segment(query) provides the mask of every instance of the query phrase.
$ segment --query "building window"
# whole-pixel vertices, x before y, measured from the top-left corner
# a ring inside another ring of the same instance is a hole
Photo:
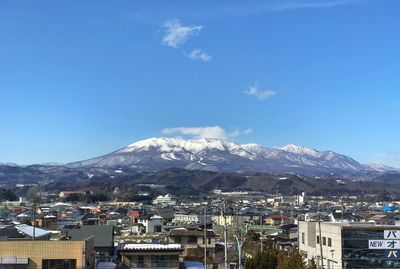
[[[138,263],[139,268],[140,267],[144,265],[144,256],[143,255],[139,255],[137,259]]]
[[[320,238],[321,237],[317,236],[317,244],[320,244]]]
[[[158,256],[151,256],[151,265],[154,267],[158,267],[165,266],[164,256],[160,255]]]
[[[208,238],[208,244],[211,245],[211,238]]]
[[[301,236],[302,244],[305,244],[305,233],[302,233]]]
[[[45,269],[76,269],[76,259],[46,259],[42,260],[42,268]]]
[[[326,237],[321,238],[323,239],[323,245],[326,245]]]
[[[189,244],[193,244],[197,243],[197,237],[193,236],[189,236],[188,241]]]
[[[328,238],[328,246],[331,247],[332,246],[332,242],[331,238]]]
[[[195,236],[189,236],[186,241],[190,244],[197,244],[197,237]]]

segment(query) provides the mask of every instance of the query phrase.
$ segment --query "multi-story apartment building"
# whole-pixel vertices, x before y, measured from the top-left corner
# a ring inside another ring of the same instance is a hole
[[[299,221],[299,249],[300,253],[307,262],[313,258],[320,268],[329,269],[371,268],[400,268],[400,226],[388,225],[384,226],[371,223],[343,223],[308,221]]]

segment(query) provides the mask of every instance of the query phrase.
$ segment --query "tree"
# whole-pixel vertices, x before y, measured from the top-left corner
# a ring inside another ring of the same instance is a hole
[[[258,251],[253,257],[247,259],[245,265],[245,269],[315,269],[317,268],[314,261],[312,260],[309,266],[306,266],[301,256],[298,251],[293,251],[289,253],[282,251],[280,251],[275,248],[272,248],[262,252]]]
[[[123,200],[129,201],[136,202],[150,203],[153,199],[153,196],[149,195],[145,195],[131,194],[125,194],[127,195],[123,196]]]
[[[259,238],[260,240],[260,235],[253,230],[250,230],[246,233],[245,238],[246,238],[244,242],[243,248],[245,252],[250,254],[253,255],[257,253],[260,249],[260,243]]]
[[[40,195],[40,191],[39,187],[35,186],[33,186],[29,188],[26,195],[26,199],[35,203],[40,203],[42,201]]]
[[[14,201],[18,200],[18,198],[16,194],[12,191],[8,189],[0,188],[0,201]]]
[[[285,269],[306,269],[306,265],[298,251],[294,251],[290,253],[289,252],[289,256],[287,260],[287,265]]]
[[[259,251],[252,257],[247,259],[245,264],[245,268],[248,269],[276,269],[278,264],[278,251],[275,249],[270,249],[268,250],[263,252]]]
[[[307,269],[317,269],[317,266],[314,258],[313,258],[309,261]]]
[[[67,202],[84,202],[86,198],[84,194],[78,193],[73,193],[68,196],[64,198],[64,201]]]
[[[101,202],[108,201],[109,199],[109,198],[106,194],[102,193],[95,193],[97,194],[92,194],[86,195],[86,203],[90,203]]]

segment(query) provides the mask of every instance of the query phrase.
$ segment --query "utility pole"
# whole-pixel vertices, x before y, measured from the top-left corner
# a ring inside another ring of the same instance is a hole
[[[226,202],[224,201],[223,205],[223,209],[224,227],[224,252],[225,258],[224,256],[225,269],[228,269],[228,257],[227,234],[227,229],[226,212]]]
[[[264,233],[263,229],[264,231],[263,226],[264,226],[263,223],[263,216],[261,208],[260,210],[260,216],[259,214],[260,221],[261,231],[260,242],[261,248],[261,252],[263,252],[263,231]]]
[[[240,212],[236,211],[236,233],[235,238],[237,243],[238,259],[238,269],[242,269],[242,252],[243,244],[245,240],[245,239],[246,238],[242,239],[242,232],[240,228],[239,227],[239,213]]]
[[[213,199],[212,197],[211,204],[211,218],[212,226],[214,223],[213,221],[214,217],[214,212],[213,207],[214,201],[213,203]]]
[[[206,225],[207,227],[206,220],[206,207],[204,207],[204,269],[207,269],[207,229]]]
[[[33,204],[33,235],[32,239],[34,242],[35,238],[35,234],[36,218],[36,206],[37,205]]]
[[[242,269],[242,252],[243,244],[245,240],[246,239],[241,240],[240,235],[235,235],[236,243],[237,241],[238,257],[238,269]]]
[[[323,253],[322,240],[321,223],[321,215],[322,214],[318,213],[318,218],[319,234],[319,239],[320,237],[319,242],[320,246],[321,262],[321,268],[324,269],[323,258]]]
[[[341,222],[343,222],[344,216],[344,210],[343,199],[343,195],[341,198]]]

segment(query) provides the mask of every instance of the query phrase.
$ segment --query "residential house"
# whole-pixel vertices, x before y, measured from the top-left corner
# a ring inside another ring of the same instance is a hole
[[[175,269],[179,269],[179,257],[183,250],[182,245],[180,244],[121,244],[119,247],[119,251],[121,262],[124,266],[131,268],[143,269],[152,268]]]
[[[99,219],[98,218],[95,214],[91,213],[86,213],[86,214],[78,216],[75,219],[76,223],[80,225],[80,226],[85,225],[97,225],[99,223]]]
[[[204,229],[175,228],[170,230],[168,234],[168,242],[172,243],[181,244],[184,246],[184,251],[183,256],[197,256],[199,249],[204,249],[205,245],[207,247],[208,255],[214,256],[215,252],[216,239],[216,235],[213,230],[207,229],[206,236],[207,234],[207,238],[205,238],[205,234]],[[200,254],[204,253],[202,250]]]
[[[94,236],[94,247],[96,254],[96,261],[110,261],[114,253],[114,227],[106,225],[85,225],[74,229],[66,229],[65,232],[66,237],[72,240],[82,240],[89,237]]]
[[[138,219],[138,223],[143,225],[145,229],[145,233],[149,233],[162,232],[163,222],[163,218],[160,216],[149,213],[149,214],[144,215],[142,216]]]
[[[329,214],[330,220],[330,222],[365,222],[365,219],[360,216],[350,213],[345,212],[343,213],[333,213]]]
[[[289,222],[288,216],[281,214],[276,214],[272,215],[266,216],[264,221],[266,225],[277,226],[288,224]]]

